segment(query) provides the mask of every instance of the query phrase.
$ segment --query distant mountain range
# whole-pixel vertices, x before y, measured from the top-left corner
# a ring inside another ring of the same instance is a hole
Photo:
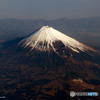
[[[97,49],[100,49],[100,44],[99,46],[100,40],[99,41],[100,37],[100,17],[94,17],[96,18],[91,18],[75,19],[69,19],[65,18],[53,20],[47,20],[39,19],[35,20],[27,19],[0,19],[0,42],[2,42],[4,40],[11,39],[17,37],[19,37],[23,35],[27,35],[32,32],[32,31],[37,29],[41,27],[42,26],[47,25],[51,26],[68,35],[76,39],[93,47]]]

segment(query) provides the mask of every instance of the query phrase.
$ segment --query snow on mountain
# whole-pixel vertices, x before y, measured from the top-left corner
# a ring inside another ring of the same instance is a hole
[[[94,52],[95,50],[83,44],[72,38],[57,30],[51,27],[47,26],[43,26],[41,29],[34,33],[30,36],[22,40],[21,42],[24,47],[31,47],[31,50],[38,49],[36,50],[45,51],[49,51],[50,49],[54,49],[52,50],[56,51],[56,49],[54,45],[54,43],[58,41],[62,42],[65,47],[69,48],[73,51],[77,53],[81,52],[80,51],[84,52],[86,51],[90,51]]]

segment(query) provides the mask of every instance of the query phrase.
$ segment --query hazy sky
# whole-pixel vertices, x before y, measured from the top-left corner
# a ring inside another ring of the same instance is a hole
[[[78,18],[91,17],[100,16],[100,0],[0,0],[0,18],[26,18],[31,19],[29,18],[34,19],[34,18],[36,19],[40,18],[47,19],[66,18]]]

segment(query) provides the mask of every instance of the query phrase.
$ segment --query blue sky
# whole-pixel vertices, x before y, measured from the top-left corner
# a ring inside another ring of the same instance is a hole
[[[37,19],[39,18],[44,19],[48,19],[65,18],[76,18],[93,17],[100,16],[100,0],[0,0],[0,18],[19,18],[23,19],[24,17],[24,19],[28,18],[29,19]]]

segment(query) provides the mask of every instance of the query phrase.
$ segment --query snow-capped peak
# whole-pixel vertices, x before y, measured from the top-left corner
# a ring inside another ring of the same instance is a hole
[[[32,51],[33,49],[37,49],[41,51],[47,51],[51,49],[52,48],[55,52],[56,50],[56,49],[53,44],[57,41],[61,41],[65,46],[65,47],[69,48],[75,52],[79,53],[79,51],[86,51],[91,50],[91,51],[95,50],[83,44],[72,38],[57,30],[51,27],[47,26],[43,26],[42,28],[30,36],[21,41],[22,43],[23,41],[23,46],[27,47],[31,47]]]

